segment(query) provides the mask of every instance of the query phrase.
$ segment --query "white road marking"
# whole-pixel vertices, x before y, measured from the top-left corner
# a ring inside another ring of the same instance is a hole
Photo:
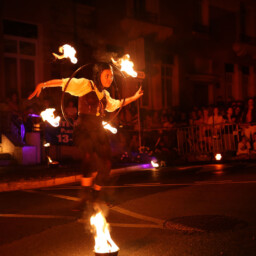
[[[0,217],[5,218],[31,218],[48,219],[75,219],[74,217],[70,216],[66,216],[50,215],[39,215],[23,214],[0,214]]]
[[[104,186],[102,187],[107,189],[114,188],[125,188],[144,187],[162,187],[181,186],[189,186],[208,185],[216,185],[235,184],[255,184],[256,180],[241,181],[225,180],[214,180],[212,181],[197,181],[190,183],[144,183],[130,184],[118,185],[108,186]],[[54,188],[50,188],[40,189],[40,191],[55,190],[59,190],[70,189],[70,190],[74,189],[76,190],[81,189],[81,186],[67,186],[69,187]],[[63,196],[64,200],[68,198],[68,196]],[[73,196],[74,198],[70,200],[76,201]],[[58,197],[62,197],[59,194]],[[28,191],[30,190],[26,190],[24,191]]]
[[[143,224],[127,223],[107,223],[112,227],[117,227],[134,228],[153,228],[164,229],[163,225],[149,224]],[[78,222],[81,223],[87,223],[89,222],[83,219],[78,219]]]
[[[164,221],[164,220],[140,214],[117,206],[113,206],[115,207],[109,208],[112,210],[123,214],[132,217],[142,220],[151,222],[155,223],[159,225],[163,225]]]

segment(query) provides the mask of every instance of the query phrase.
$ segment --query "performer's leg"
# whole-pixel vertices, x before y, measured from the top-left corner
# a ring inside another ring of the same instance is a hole
[[[109,180],[109,176],[111,169],[111,162],[110,160],[106,158],[102,158],[98,157],[98,170],[97,175],[95,178],[93,186],[93,200],[97,201],[98,200],[104,200],[105,202],[106,198],[105,193],[103,193],[102,187],[107,184],[108,178]]]
[[[94,183],[92,189],[94,199],[93,200],[97,201],[103,199],[102,190],[103,185],[105,185],[107,180],[108,179],[111,168],[111,149],[110,145],[106,131],[103,128],[96,131],[98,132],[93,134],[93,153],[92,160],[94,164],[94,170],[97,170],[97,175],[95,178]]]
[[[83,176],[81,179],[81,188],[79,196],[79,201],[78,203],[73,210],[77,211],[81,211],[85,209],[87,205],[88,202],[92,200],[92,193],[91,189],[95,175],[93,175],[93,170],[91,169],[89,159],[90,161],[90,156],[87,152],[84,156],[81,167],[82,169]]]

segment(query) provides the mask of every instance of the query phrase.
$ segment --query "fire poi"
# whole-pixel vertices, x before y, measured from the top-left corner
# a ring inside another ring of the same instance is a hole
[[[117,129],[113,127],[108,123],[104,121],[102,121],[102,124],[104,128],[110,131],[114,134],[118,133],[117,132]]]
[[[130,62],[130,58],[129,54],[127,54],[125,55],[121,58],[116,61],[112,58],[111,59],[114,64],[119,67],[120,67],[120,70],[125,72],[127,74],[133,77],[137,77],[137,73],[133,68],[134,64],[131,60]]]
[[[58,59],[69,58],[73,64],[76,64],[78,60],[77,59],[75,56],[76,54],[76,50],[71,46],[67,44],[64,45],[59,47],[59,52],[63,55],[59,55],[55,53],[51,53]]]
[[[57,127],[59,126],[60,118],[60,116],[55,117],[54,112],[55,112],[55,108],[50,108],[46,109],[40,113],[41,117],[42,117],[43,121],[48,121],[52,126]]]

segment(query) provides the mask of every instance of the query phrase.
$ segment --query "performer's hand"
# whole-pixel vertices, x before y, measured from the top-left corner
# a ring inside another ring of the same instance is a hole
[[[141,87],[140,87],[138,91],[134,94],[134,100],[136,100],[140,98],[143,94],[143,91]]]
[[[36,88],[32,94],[30,94],[30,97],[29,95],[28,100],[30,100],[34,97],[37,96],[35,97],[39,97],[39,96],[44,85],[44,83],[41,83],[37,85]]]

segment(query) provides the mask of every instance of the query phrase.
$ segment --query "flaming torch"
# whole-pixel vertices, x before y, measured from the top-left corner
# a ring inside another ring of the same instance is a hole
[[[90,223],[94,230],[95,236],[95,246],[94,248],[95,256],[117,256],[118,254],[119,249],[110,236],[109,225],[106,221],[106,220],[101,211],[100,210],[97,214],[93,215],[90,219]]]
[[[104,128],[110,131],[114,134],[116,134],[117,133],[117,129],[111,126],[111,125],[104,121],[102,121],[102,124]]]
[[[48,121],[52,126],[57,127],[59,126],[60,116],[55,117],[53,113],[54,113],[55,109],[56,108],[47,108],[47,109],[41,112],[40,114],[43,120],[44,121]]]
[[[49,167],[54,167],[59,165],[59,162],[57,161],[53,161],[50,156],[47,156],[48,160],[48,163]]]
[[[125,55],[121,58],[116,61],[112,58],[111,59],[113,63],[114,64],[119,67],[120,67],[120,71],[124,71],[127,75],[129,75],[133,77],[137,77],[137,73],[133,68],[134,64],[131,60],[130,62],[130,58],[129,54],[127,54]]]
[[[63,55],[59,55],[55,53],[51,53],[58,59],[69,58],[73,64],[76,64],[78,60],[77,59],[75,56],[76,52],[76,50],[71,46],[67,44],[64,45],[59,47],[59,52]]]

